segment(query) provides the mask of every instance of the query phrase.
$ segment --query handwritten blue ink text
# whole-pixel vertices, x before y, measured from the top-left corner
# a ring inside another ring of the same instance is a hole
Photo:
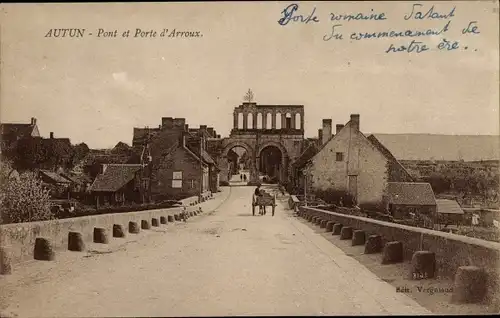
[[[422,12],[424,11],[417,11],[420,10],[416,7],[423,7],[423,5],[421,4],[413,4],[411,13],[408,14],[404,16],[404,20],[408,20],[412,18],[417,20],[430,19],[448,19],[452,17],[454,17],[455,7],[447,14],[444,14],[437,12],[434,11],[434,5],[425,13]]]
[[[448,21],[446,25],[442,29],[438,30],[434,29],[428,29],[423,31],[415,30],[396,31],[372,32],[371,33],[367,32],[357,32],[351,34],[350,38],[353,40],[361,40],[375,38],[382,38],[405,37],[412,37],[431,36],[435,36],[440,35],[449,30],[450,21]]]
[[[478,22],[476,21],[471,21],[467,27],[462,30],[462,34],[466,34],[470,33],[475,34],[479,34],[480,32],[475,24]]]
[[[282,11],[281,14],[283,15],[278,21],[279,24],[283,26],[288,24],[290,21],[295,22],[303,23],[306,24],[310,22],[314,22],[315,23],[319,22],[319,18],[315,15],[316,8],[314,8],[312,12],[307,16],[301,15],[294,15],[298,9],[299,8],[298,4],[291,4]]]
[[[386,20],[385,13],[374,13],[366,14],[362,13],[352,14],[338,14],[330,13],[331,18],[329,19],[332,21],[337,21],[344,20],[342,21],[361,20],[373,20],[377,21],[382,20]],[[373,12],[373,9],[370,10]]]

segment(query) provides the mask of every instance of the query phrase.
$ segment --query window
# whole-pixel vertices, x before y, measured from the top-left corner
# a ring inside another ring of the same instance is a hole
[[[343,161],[343,153],[341,152],[337,152],[336,155],[336,161]]]
[[[172,188],[182,188],[182,171],[176,171],[178,172],[173,172],[172,184]]]

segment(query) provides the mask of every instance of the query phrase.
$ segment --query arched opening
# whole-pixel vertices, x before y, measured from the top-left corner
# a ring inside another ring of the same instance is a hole
[[[292,125],[292,118],[291,113],[286,113],[285,120],[285,127],[283,128],[287,129],[291,129]]]
[[[248,113],[247,120],[247,125],[248,129],[254,129],[253,124],[253,117],[254,115],[252,113]]]
[[[264,114],[266,115],[266,129],[272,129],[272,115],[273,114],[269,113]]]
[[[243,113],[239,113],[238,116],[238,123],[237,128],[239,129],[243,129],[244,116]]]
[[[255,128],[259,129],[262,129],[263,127],[263,117],[262,113],[258,113],[257,116],[257,127]]]
[[[283,168],[282,163],[283,155],[280,149],[275,146],[271,145],[266,147],[260,152],[259,165],[259,170],[260,174],[259,178],[265,183],[275,183],[279,182],[281,173]]]
[[[247,150],[243,147],[239,146],[235,146],[228,150],[227,154],[228,168],[228,179],[230,183],[235,183],[246,182],[249,180],[250,176],[251,158]]]
[[[275,115],[276,121],[276,129],[281,129],[282,127],[282,118],[281,113],[277,112]]]
[[[301,115],[300,113],[296,113],[295,116],[295,129],[299,129],[298,130],[302,129],[301,124]]]

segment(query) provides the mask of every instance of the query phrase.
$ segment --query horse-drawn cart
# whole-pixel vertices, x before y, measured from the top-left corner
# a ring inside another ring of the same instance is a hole
[[[272,208],[272,215],[273,217],[275,213],[276,201],[276,196],[265,193],[263,195],[259,196],[253,195],[252,200],[252,215],[255,215],[255,207],[259,207],[259,209],[262,208],[262,211],[258,211],[261,215],[265,214],[265,207],[267,206],[271,206]]]

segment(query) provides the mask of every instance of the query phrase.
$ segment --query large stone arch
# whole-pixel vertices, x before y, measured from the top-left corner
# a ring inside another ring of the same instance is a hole
[[[260,145],[256,151],[255,161],[256,169],[258,167],[261,155],[261,152],[266,148],[271,146],[275,147],[280,150],[280,151],[282,155],[282,163],[281,163],[284,170],[282,170],[282,174],[280,177],[280,181],[283,181],[282,182],[287,180],[287,175],[288,171],[286,169],[288,165],[289,156],[288,152],[286,148],[282,143],[274,141],[266,141]]]
[[[260,157],[260,155],[264,148],[271,146],[273,146],[277,148],[281,151],[283,157],[288,157],[288,153],[287,149],[282,145],[284,144],[274,141],[267,141],[261,144],[260,144],[257,150],[256,155],[258,157]]]
[[[258,181],[258,177],[257,168],[255,164],[255,148],[247,142],[241,140],[235,139],[237,140],[231,140],[229,139],[224,142],[223,149],[219,158],[220,162],[221,161],[227,162],[227,156],[230,149],[237,147],[241,147],[245,149],[249,157],[253,159],[249,162],[251,162],[251,166],[249,167],[250,173],[249,180],[249,184],[253,184]],[[228,181],[229,176],[221,176],[221,180]]]
[[[253,157],[254,153],[254,150],[252,146],[247,143],[243,141],[237,140],[233,140],[235,141],[231,141],[226,145],[224,147],[222,153],[222,157],[227,157],[228,152],[233,148],[237,147],[241,147],[245,149],[247,152],[249,156]]]

